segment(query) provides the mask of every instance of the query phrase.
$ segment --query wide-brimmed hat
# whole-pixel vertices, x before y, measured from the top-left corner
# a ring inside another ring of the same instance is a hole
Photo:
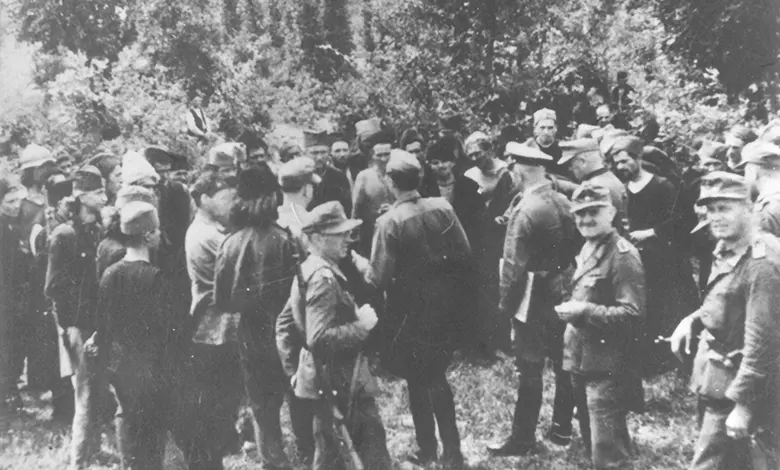
[[[303,217],[303,224],[301,229],[304,233],[311,234],[315,233],[324,234],[340,234],[349,232],[363,224],[361,219],[348,219],[343,207],[339,201],[331,201],[322,204],[316,207]]]

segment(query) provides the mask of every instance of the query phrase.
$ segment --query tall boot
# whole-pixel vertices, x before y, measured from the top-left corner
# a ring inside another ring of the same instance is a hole
[[[535,432],[542,403],[542,390],[541,367],[537,374],[527,374],[519,379],[518,396],[515,407],[512,428],[512,433],[508,440],[502,445],[493,447],[488,447],[488,451],[495,456],[518,456],[530,454],[535,449]]]
[[[409,460],[418,465],[424,465],[437,460],[438,444],[435,433],[435,426],[434,409],[429,386],[415,381],[408,381],[407,384],[409,395],[410,409],[415,427],[415,433],[418,446],[417,454],[410,456]]]
[[[548,434],[548,439],[552,442],[558,445],[565,446],[571,443],[573,410],[574,406],[574,392],[570,374],[562,369],[562,365],[559,361],[555,361],[554,365],[556,384],[552,420],[552,424]]]
[[[434,413],[438,427],[443,449],[443,463],[445,468],[455,470],[463,468],[464,460],[462,455],[460,438],[455,410],[454,395],[446,378],[443,374],[431,385],[431,398]]]

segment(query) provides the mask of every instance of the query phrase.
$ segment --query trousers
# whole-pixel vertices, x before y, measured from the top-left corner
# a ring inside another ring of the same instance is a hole
[[[410,407],[414,423],[417,443],[422,454],[436,456],[438,447],[435,431],[437,424],[442,443],[445,459],[462,457],[461,452],[459,432],[457,426],[454,399],[454,395],[443,370],[433,376],[422,379],[407,379],[407,386],[409,394]]]

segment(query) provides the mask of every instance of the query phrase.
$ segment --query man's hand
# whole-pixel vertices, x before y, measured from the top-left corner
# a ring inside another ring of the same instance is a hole
[[[744,406],[737,403],[725,422],[726,426],[727,434],[730,438],[737,440],[745,439],[749,437],[749,428],[752,417],[751,411]]]
[[[560,319],[567,322],[571,322],[576,320],[584,314],[588,307],[588,303],[581,301],[567,301],[555,307],[555,311]]]
[[[367,331],[371,331],[376,325],[378,321],[377,315],[373,308],[369,304],[365,304],[357,310],[357,324],[361,327]]]
[[[629,237],[632,242],[637,243],[641,243],[647,240],[656,236],[655,229],[648,229],[646,230],[640,230],[634,231],[629,233]]]
[[[387,212],[392,208],[392,204],[386,203],[382,203],[384,204],[381,204],[378,210],[378,215],[381,215]]]
[[[85,355],[92,357],[96,357],[98,354],[98,347],[96,343],[96,331],[84,342],[83,347]]]
[[[353,250],[351,252],[351,259],[354,265],[359,272],[365,276],[370,269],[370,261]]]
[[[503,226],[507,224],[508,223],[508,219],[506,216],[500,215],[502,216],[497,216],[494,220],[494,222],[498,225]]]
[[[693,325],[697,315],[693,314],[684,318],[679,324],[669,339],[672,351],[682,363],[684,360],[682,351],[684,347],[684,355],[691,355],[690,347],[693,334]]]

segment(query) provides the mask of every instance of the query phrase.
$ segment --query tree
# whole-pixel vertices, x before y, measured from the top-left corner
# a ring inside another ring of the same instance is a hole
[[[780,49],[780,2],[773,0],[656,0],[657,15],[674,37],[666,45],[669,50],[692,62],[702,70],[713,68],[719,72],[719,78],[732,98],[756,81],[776,79],[780,72],[778,53]]]
[[[322,22],[324,29],[324,40],[332,47],[341,54],[347,56],[352,53],[354,47],[349,19],[347,9],[347,0],[324,0],[323,18]]]
[[[298,25],[301,36],[301,41],[300,45],[302,53],[302,62],[304,66],[316,70],[318,63],[318,48],[322,43],[322,30],[319,18],[319,7],[316,0],[303,0],[298,17]]]

